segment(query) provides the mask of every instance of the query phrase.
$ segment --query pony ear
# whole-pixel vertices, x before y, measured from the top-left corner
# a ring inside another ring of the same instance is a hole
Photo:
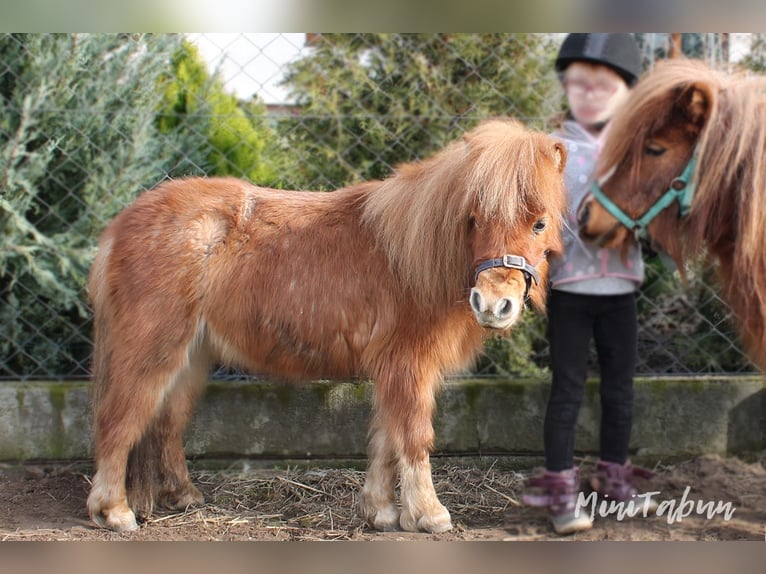
[[[711,103],[709,93],[698,86],[692,86],[684,91],[681,95],[679,106],[684,114],[693,125],[701,129],[704,125],[708,118]]]
[[[561,172],[563,172],[566,164],[566,159],[567,155],[565,146],[560,142],[556,142],[554,145],[554,151],[553,155],[554,163],[557,169]]]

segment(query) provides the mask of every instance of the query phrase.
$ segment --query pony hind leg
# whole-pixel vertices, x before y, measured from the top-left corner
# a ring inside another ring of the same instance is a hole
[[[189,474],[183,444],[183,434],[207,380],[212,362],[211,356],[204,347],[197,345],[190,355],[187,365],[176,375],[174,384],[164,396],[159,411],[141,441],[132,451],[128,461],[127,474],[127,490],[130,506],[137,511],[140,519],[146,520],[150,516],[155,504],[167,508],[183,510],[190,506],[204,504],[204,496],[192,483]]]
[[[135,446],[139,447],[138,455],[140,459],[141,449],[146,447],[142,440],[156,411],[162,387],[169,384],[169,376],[146,378],[132,397],[121,381],[113,378],[96,408],[95,419],[94,446],[96,470],[87,502],[87,506],[90,517],[98,525],[119,532],[134,530],[138,528],[135,514],[128,502],[126,479],[128,460]],[[144,468],[149,472],[155,472],[155,467],[147,463]],[[143,474],[143,482],[153,483],[154,479]]]
[[[194,407],[203,391],[209,375],[212,364],[211,355],[204,349],[200,349],[196,357],[191,359],[184,375],[184,382],[175,386],[171,395],[166,397],[164,407],[156,425],[159,433],[161,452],[160,458],[161,464],[160,481],[161,479],[160,502],[167,507],[182,510],[190,506],[204,503],[204,495],[192,484],[188,471],[183,445],[183,433],[193,413]]]
[[[89,515],[96,524],[119,532],[138,529],[136,515],[128,500],[127,479],[129,458],[131,463],[132,498],[138,501],[142,513],[150,512],[153,505],[155,488],[164,467],[156,439],[163,439],[162,426],[155,426],[156,419],[163,410],[165,397],[171,395],[175,384],[184,381],[178,378],[190,365],[189,343],[153,367],[151,352],[129,354],[128,350],[112,345],[107,380],[96,381],[97,388],[94,418],[94,450],[96,470],[87,502]],[[144,494],[139,494],[136,485],[147,490]],[[130,367],[138,364],[143,364],[142,370]]]

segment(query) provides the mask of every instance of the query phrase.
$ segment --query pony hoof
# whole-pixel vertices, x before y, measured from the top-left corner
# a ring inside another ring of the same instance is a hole
[[[399,529],[400,510],[393,504],[387,505],[377,508],[367,504],[360,504],[358,509],[359,513],[369,527],[379,531],[395,531]]]
[[[167,505],[171,508],[179,510],[183,510],[191,506],[203,505],[205,501],[203,494],[194,486],[190,484],[176,492],[168,494],[166,497]]]
[[[445,518],[436,519],[423,517],[418,522],[418,527],[423,531],[436,534],[446,532],[452,530],[453,526],[449,514]]]
[[[394,531],[399,530],[400,511],[394,506],[379,510],[371,519],[368,519],[368,524],[377,531]]]
[[[114,509],[110,510],[103,510],[97,513],[90,514],[92,521],[101,528],[105,528],[117,532],[125,532],[134,531],[139,529],[134,513],[130,510],[120,512]]]
[[[406,531],[415,532],[423,531],[430,533],[440,533],[450,531],[453,527],[450,514],[444,507],[441,511],[431,515],[423,515],[418,518],[413,514],[403,512],[400,520],[401,528]]]

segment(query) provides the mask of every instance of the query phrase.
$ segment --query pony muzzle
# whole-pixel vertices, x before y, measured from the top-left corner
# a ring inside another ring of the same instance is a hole
[[[523,300],[515,300],[510,296],[491,297],[484,294],[481,289],[474,287],[470,291],[469,301],[471,308],[475,315],[478,322],[484,327],[496,329],[506,329],[512,325],[520,316],[523,305]]]
[[[528,298],[532,282],[539,284],[540,279],[538,271],[522,256],[507,254],[501,257],[482,261],[475,269],[474,280],[476,284],[470,291],[469,302],[478,322],[484,327],[505,330],[517,321],[521,314],[524,304]],[[524,290],[522,294],[507,293],[508,283],[504,280],[495,285],[491,280],[486,280],[486,284],[483,288],[478,285],[479,279],[482,272],[498,267],[520,271],[523,276],[523,282]]]

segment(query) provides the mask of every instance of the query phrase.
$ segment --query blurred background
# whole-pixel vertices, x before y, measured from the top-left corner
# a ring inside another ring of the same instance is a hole
[[[110,219],[143,191],[167,179],[194,175],[237,176],[263,186],[307,190],[330,190],[363,180],[386,177],[396,164],[426,157],[488,116],[514,116],[536,128],[550,130],[565,101],[552,67],[563,34],[505,33],[469,34],[316,34],[312,33],[120,34],[0,34],[0,380],[81,379],[88,377],[91,350],[91,318],[84,287],[98,236]],[[728,307],[717,297],[713,264],[702,260],[688,263],[686,286],[677,272],[657,258],[648,259],[647,279],[640,293],[639,375],[750,374],[756,370],[742,351]],[[664,57],[696,57],[725,72],[761,73],[766,67],[766,35],[746,33],[637,33],[647,70]],[[548,366],[544,316],[531,311],[508,338],[491,338],[471,376],[546,377]],[[216,377],[239,377],[243,374],[221,369]]]

